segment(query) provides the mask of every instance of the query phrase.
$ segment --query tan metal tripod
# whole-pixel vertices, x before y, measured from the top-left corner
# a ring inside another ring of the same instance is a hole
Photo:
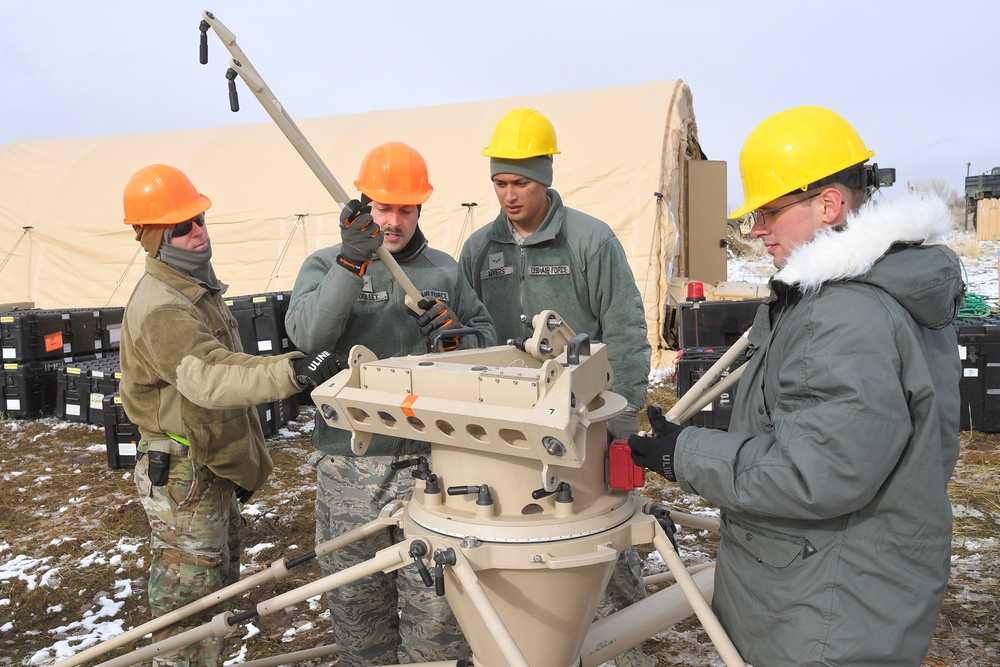
[[[447,598],[471,646],[476,667],[594,667],[695,612],[728,667],[744,664],[708,605],[714,573],[710,568],[691,575],[685,568],[657,517],[660,507],[648,499],[608,487],[605,468],[607,444],[605,421],[625,408],[624,399],[608,390],[613,378],[604,345],[574,335],[554,311],[546,311],[534,317],[534,336],[515,345],[379,360],[365,346],[352,348],[349,368],[312,393],[318,409],[329,425],[351,431],[353,451],[362,456],[373,433],[424,439],[432,444],[431,460],[412,460],[417,483],[412,500],[388,505],[377,520],[317,547],[316,553],[327,553],[388,526],[401,526],[406,539],[365,562],[261,602],[248,612],[219,614],[211,622],[102,664],[108,667],[124,667],[214,636],[228,636],[243,622],[281,610],[365,576],[409,566],[423,569],[426,582]],[[650,543],[659,551],[677,583],[594,624],[591,620],[619,553],[627,546]],[[259,574],[60,663],[56,667],[77,665],[269,579],[286,577],[288,564],[282,561]],[[713,522],[674,512],[668,519],[697,528],[714,528]]]

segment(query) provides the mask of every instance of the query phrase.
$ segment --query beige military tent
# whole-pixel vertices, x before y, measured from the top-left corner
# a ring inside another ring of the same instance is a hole
[[[0,303],[31,302],[41,308],[123,306],[142,272],[143,259],[131,228],[122,222],[122,188],[132,173],[144,165],[160,162],[181,168],[214,204],[208,213],[214,249],[213,263],[230,296],[290,290],[303,259],[317,249],[339,242],[338,206],[275,124],[265,123],[158,133],[12,143],[0,148]],[[561,154],[556,156],[554,185],[568,205],[607,221],[623,243],[645,303],[654,367],[663,363],[661,334],[677,235],[675,219],[683,218],[685,162],[701,157],[689,87],[678,79],[639,85],[387,111],[295,121],[300,129],[346,191],[353,196],[360,159],[375,145],[392,140],[405,141],[425,155],[434,191],[421,216],[421,226],[433,245],[456,256],[470,232],[489,223],[500,210],[489,179],[488,159],[482,155],[496,122],[513,107],[533,107],[549,117],[555,126]],[[248,94],[243,104],[257,104]]]

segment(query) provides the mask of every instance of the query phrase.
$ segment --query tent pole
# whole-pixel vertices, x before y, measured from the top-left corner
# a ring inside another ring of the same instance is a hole
[[[133,255],[122,274],[116,282],[115,284],[115,288],[109,296],[108,300],[105,305],[108,306],[113,298],[118,289],[124,280],[125,277],[133,265],[139,253],[142,249],[141,245],[136,248],[136,249]]]
[[[289,248],[293,238],[302,221],[308,214],[301,214],[296,214],[296,219],[291,232],[288,237],[281,251],[264,290],[266,292],[268,291],[273,279],[277,277],[278,271]]]
[[[34,228],[30,226],[26,226],[22,228],[24,230],[22,234],[14,245],[8,253],[4,260],[0,265],[0,273],[6,265],[10,258],[13,254],[24,238],[24,237],[28,235],[30,230]]]

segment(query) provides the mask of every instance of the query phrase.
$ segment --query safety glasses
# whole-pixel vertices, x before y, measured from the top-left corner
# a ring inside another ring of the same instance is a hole
[[[781,211],[819,196],[821,191],[781,206],[771,209],[756,209],[750,213],[753,222],[753,226],[763,226],[766,221],[766,216],[773,216],[777,214]]]
[[[201,227],[205,227],[205,217],[203,213],[183,222],[176,224],[171,231],[170,238],[179,238],[187,235],[192,231],[194,223]]]

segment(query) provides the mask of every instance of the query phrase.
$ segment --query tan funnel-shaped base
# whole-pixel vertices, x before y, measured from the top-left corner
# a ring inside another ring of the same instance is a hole
[[[490,544],[468,540],[466,545],[458,547],[459,563],[444,570],[447,598],[472,648],[477,667],[506,667],[511,664],[503,654],[503,645],[497,641],[509,634],[527,664],[532,666],[573,667],[579,665],[581,648],[620,551],[631,544],[632,527],[625,525],[598,534],[553,542]],[[504,627],[498,628],[490,614],[484,614],[471,589],[479,586]],[[645,515],[639,514],[632,519],[646,526],[651,534],[653,529]],[[408,534],[420,534],[421,528],[413,527]]]
[[[403,513],[402,527],[408,542],[423,542],[424,556],[434,568],[434,585],[448,600],[471,647],[476,667],[579,667],[583,643],[620,552],[631,545],[651,542],[658,527],[627,492],[609,488],[606,467],[608,445],[606,421],[626,409],[625,399],[609,390],[614,380],[605,345],[574,334],[556,313],[547,310],[533,317],[534,337],[514,345],[379,360],[365,347],[352,348],[348,368],[311,393],[321,416],[330,426],[351,431],[353,452],[364,456],[374,433],[430,442],[431,456],[400,463],[414,467],[417,486]]]

